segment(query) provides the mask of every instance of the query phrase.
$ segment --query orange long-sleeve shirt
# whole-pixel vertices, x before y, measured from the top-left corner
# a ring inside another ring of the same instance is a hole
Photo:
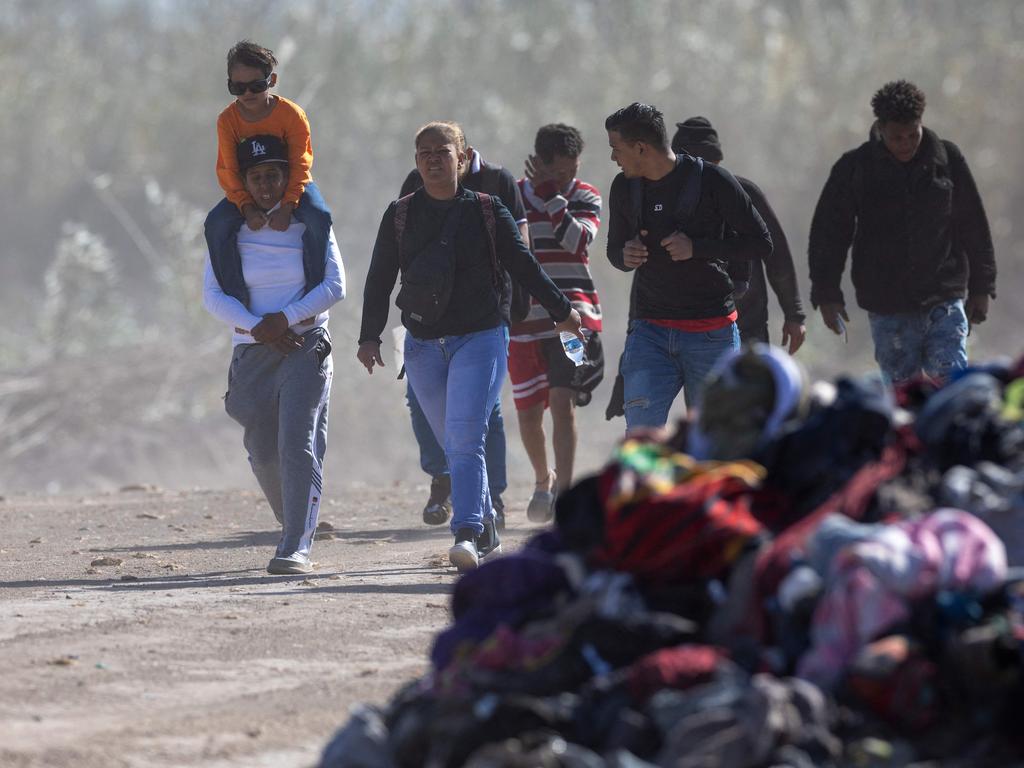
[[[267,117],[255,122],[249,122],[242,117],[235,101],[223,110],[217,119],[218,145],[217,174],[218,180],[228,199],[240,209],[244,204],[254,202],[244,187],[239,171],[236,150],[238,143],[250,137],[258,135],[272,135],[280,137],[287,144],[289,159],[289,174],[288,185],[282,200],[297,205],[306,184],[312,180],[311,171],[313,156],[309,122],[302,108],[288,99],[278,96],[273,108]]]

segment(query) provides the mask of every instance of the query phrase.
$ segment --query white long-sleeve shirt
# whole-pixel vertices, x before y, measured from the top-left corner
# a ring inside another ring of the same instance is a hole
[[[215,276],[208,254],[204,278],[204,305],[208,312],[233,329],[233,345],[254,343],[249,331],[268,313],[283,312],[292,330],[300,333],[327,324],[329,307],[345,297],[345,276],[339,248],[332,227],[329,234],[325,257],[325,273],[323,281],[305,295],[305,277],[303,265],[303,236],[306,226],[293,218],[288,230],[280,232],[267,226],[255,231],[243,223],[237,235],[244,279],[249,291],[249,307],[223,291]]]

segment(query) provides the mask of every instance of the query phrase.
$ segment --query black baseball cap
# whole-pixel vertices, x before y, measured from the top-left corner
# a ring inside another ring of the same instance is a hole
[[[272,135],[257,135],[243,139],[236,148],[239,171],[242,175],[250,168],[260,164],[273,162],[288,164],[287,148],[282,138]]]

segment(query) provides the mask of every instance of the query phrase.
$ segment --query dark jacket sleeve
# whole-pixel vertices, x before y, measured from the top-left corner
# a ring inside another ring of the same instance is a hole
[[[629,268],[624,265],[623,252],[624,244],[636,235],[632,230],[635,225],[631,222],[629,183],[625,176],[621,172],[613,180],[609,194],[609,220],[607,233],[606,250],[607,257],[612,266],[622,271],[632,272],[634,268]]]
[[[966,253],[969,265],[968,295],[988,295],[994,298],[996,286],[996,268],[993,243],[985,210],[977,187],[963,154],[954,143],[944,141],[950,161],[952,178],[954,185],[953,210],[955,245]]]
[[[403,183],[399,194],[399,198],[404,197],[414,192],[423,186],[422,179],[417,169],[413,169],[407,176]]]
[[[570,314],[571,304],[543,270],[521,237],[516,223],[507,208],[498,200],[494,200],[496,252],[500,265],[540,303],[556,323],[565,320]]]
[[[367,341],[381,341],[381,335],[386,327],[389,311],[391,295],[396,282],[399,270],[399,255],[394,228],[395,203],[393,201],[386,210],[382,218],[375,243],[364,289],[362,319],[359,340],[360,344]]]
[[[808,256],[811,284],[811,303],[815,308],[824,303],[846,303],[840,286],[848,252],[853,240],[856,217],[856,204],[853,183],[854,166],[857,161],[855,150],[846,154],[835,163],[823,189],[815,210],[810,229],[808,249]]]
[[[771,255],[764,260],[767,279],[773,290],[783,311],[786,321],[803,323],[806,318],[801,301],[794,264],[788,242],[780,222],[761,189],[751,181],[744,179],[741,184],[764,221],[771,236],[773,249]]]
[[[510,171],[502,167],[500,171],[498,187],[500,199],[511,215],[516,223],[527,221],[527,214],[519,187]]]
[[[772,251],[772,240],[766,225],[747,194],[732,174],[724,168],[711,164],[705,164],[702,177],[702,193],[707,192],[711,197],[718,213],[735,236],[722,239],[714,238],[693,240],[693,258],[709,260],[754,259],[767,259]]]

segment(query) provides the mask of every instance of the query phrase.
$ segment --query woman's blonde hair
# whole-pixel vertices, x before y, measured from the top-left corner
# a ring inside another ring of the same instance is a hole
[[[436,133],[440,135],[447,141],[452,143],[458,152],[464,152],[466,149],[466,142],[463,130],[459,124],[453,121],[433,121],[424,125],[417,130],[414,143],[417,147],[420,140],[423,135],[429,133]]]

